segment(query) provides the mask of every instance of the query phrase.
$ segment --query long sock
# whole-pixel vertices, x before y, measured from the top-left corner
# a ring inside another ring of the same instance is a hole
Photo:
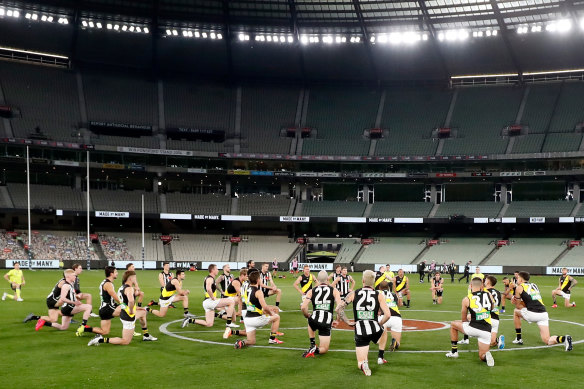
[[[276,338],[276,334],[275,332],[271,332],[270,335],[270,339],[273,340]]]
[[[277,308],[278,306],[279,308],[280,303],[278,300],[276,303]]]
[[[451,341],[451,353],[453,353],[453,354],[458,352],[458,350],[457,345],[458,341]]]
[[[92,327],[85,325],[84,328],[84,332],[93,332],[93,327]]]
[[[34,315],[31,317],[32,320],[36,320],[40,319],[40,316]]]
[[[384,350],[379,350],[378,353],[378,358],[379,358],[383,359],[384,357]]]
[[[554,304],[558,303],[556,302],[556,298],[554,295],[553,300],[553,304]]]
[[[137,303],[138,307],[142,307],[142,302],[139,302]]]
[[[227,323],[228,325],[232,323],[232,317],[228,317],[227,319]]]
[[[195,320],[195,318],[191,318],[187,321],[192,324],[195,323],[196,318]]]
[[[522,339],[521,328],[517,328],[515,329],[516,333],[516,338],[517,340],[521,340]]]
[[[410,299],[408,299],[407,301],[407,305],[409,308],[410,304]]]
[[[82,325],[84,326],[88,325],[87,324],[88,319],[83,319],[82,321]]]
[[[465,341],[469,339],[469,336],[465,334],[463,338]]]
[[[147,307],[144,309],[148,312],[152,312],[152,308],[151,307]]]
[[[231,333],[231,335],[240,335],[240,330],[233,330],[232,328]]]
[[[311,347],[316,345],[315,341],[315,337],[311,337],[313,338],[310,338],[310,343]]]
[[[21,295],[21,291],[20,289],[16,289],[16,298],[19,299],[20,299]]]
[[[103,337],[105,338],[100,338],[98,342],[99,343],[109,343],[110,338],[107,338]]]
[[[219,318],[221,316],[219,312],[215,312],[214,315],[215,318]]]
[[[149,333],[147,327],[142,327],[142,331],[144,337],[145,336],[147,337],[151,335]]]
[[[9,299],[13,300],[15,297],[15,296],[10,294],[6,294],[6,297]]]
[[[565,336],[557,336],[557,342],[559,343],[563,343],[565,340]]]
[[[44,324],[44,326],[50,327],[52,326],[52,322],[46,321]]]
[[[183,308],[184,314],[184,315],[188,315],[189,313],[189,312],[188,308]]]

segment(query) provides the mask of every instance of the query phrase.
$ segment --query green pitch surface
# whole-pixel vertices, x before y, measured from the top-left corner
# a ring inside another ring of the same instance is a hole
[[[387,365],[377,366],[377,352],[370,353],[371,377],[366,377],[357,369],[352,331],[333,330],[330,353],[305,360],[300,355],[309,345],[305,319],[299,310],[300,296],[292,285],[295,278],[286,273],[286,279],[276,279],[276,283],[283,291],[281,323],[283,345],[268,345],[269,330],[257,331],[258,346],[235,351],[233,344],[238,337],[222,340],[225,323],[219,319],[211,329],[192,325],[181,329],[182,307],[180,303],[164,319],[148,314],[149,331],[160,340],[156,342],[143,342],[136,336],[128,347],[102,344],[97,347],[87,347],[91,334],[75,337],[76,323],[66,331],[45,327],[36,333],[33,322],[21,323],[27,313],[46,314],[45,298],[60,277],[57,271],[25,271],[26,283],[22,295],[24,302],[0,301],[0,338],[1,352],[0,387],[124,387],[162,388],[169,387],[244,388],[255,386],[283,388],[332,387],[344,388],[369,386],[390,387],[409,385],[413,388],[438,387],[508,387],[515,384],[526,384],[530,387],[568,387],[579,384],[584,377],[581,366],[584,359],[584,307],[551,309],[551,291],[557,284],[557,277],[533,277],[541,290],[550,315],[551,334],[571,334],[574,339],[574,351],[567,353],[562,346],[548,347],[542,345],[536,324],[523,324],[524,347],[513,346],[514,332],[511,304],[502,316],[500,332],[507,337],[507,351],[493,351],[495,366],[490,368],[478,360],[476,339],[471,339],[471,345],[459,345],[460,356],[457,360],[447,359],[444,354],[450,350],[449,328],[422,332],[404,331],[401,350],[393,353],[386,352]],[[428,283],[419,284],[415,274],[411,275],[412,307],[401,309],[404,318],[448,323],[460,318],[460,303],[466,292],[466,285],[446,281],[443,305],[432,305]],[[202,284],[206,272],[188,272],[183,287],[190,290],[190,312],[202,316]],[[80,278],[83,291],[93,294],[94,313],[99,309],[98,285],[103,278],[103,271],[84,271]],[[138,281],[146,294],[145,303],[159,295],[157,271],[138,271]],[[584,287],[577,286],[573,291],[573,300],[584,305]],[[121,336],[121,323],[116,317],[112,322],[111,336]],[[99,326],[99,318],[90,318],[89,325]],[[4,283],[1,292],[9,292],[8,283]],[[275,297],[270,297],[267,302],[274,305]],[[115,288],[121,284],[121,274]]]

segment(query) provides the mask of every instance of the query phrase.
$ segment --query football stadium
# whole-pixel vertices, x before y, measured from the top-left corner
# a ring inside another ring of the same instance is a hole
[[[0,387],[171,388],[273,387],[278,388],[335,387],[498,388],[516,384],[533,388],[579,386],[584,351],[584,289],[578,283],[584,263],[584,0],[439,0],[403,1],[349,0],[68,0],[0,1],[0,267],[2,275],[0,310]]]

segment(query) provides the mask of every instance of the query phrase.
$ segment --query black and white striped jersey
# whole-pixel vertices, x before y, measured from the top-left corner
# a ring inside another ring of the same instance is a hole
[[[348,295],[351,283],[351,276],[347,275],[348,276],[342,276],[342,275],[337,278],[341,278],[340,279],[336,285],[336,286],[339,291],[341,295],[341,297],[345,297]]]
[[[378,296],[378,292],[369,287],[363,287],[355,291],[353,302],[353,310],[355,322],[355,334],[358,336],[363,336],[372,335],[382,330],[382,329],[378,322],[378,314],[380,307]]]
[[[269,272],[260,272],[260,280],[263,285],[270,286],[271,284],[271,276]],[[262,287],[261,289],[265,296],[266,295],[267,297],[268,292],[268,288],[264,288]]]
[[[66,284],[69,284],[70,288],[69,289],[67,298],[72,301],[76,301],[76,295],[74,287],[74,285],[66,282],[67,283],[63,284],[63,288]],[[75,306],[75,304],[70,304],[66,303],[61,306],[62,309],[67,307],[70,308],[74,308]]]
[[[224,293],[227,289],[233,280],[234,278],[235,277],[231,274],[223,274],[223,278],[221,282],[221,287]]]
[[[104,287],[106,283],[111,283],[111,281],[110,280],[106,278],[101,282],[99,286],[100,302],[100,308],[107,307],[114,309],[116,308],[118,304],[117,303]],[[113,288],[113,284],[112,282],[112,286]]]
[[[329,285],[321,284],[312,289],[312,295],[311,299],[313,307],[313,311],[311,315],[311,319],[319,323],[328,325],[332,324],[334,304],[335,301],[334,296],[334,288]]]

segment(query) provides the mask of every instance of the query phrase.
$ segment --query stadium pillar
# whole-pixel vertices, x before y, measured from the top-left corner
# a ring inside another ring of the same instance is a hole
[[[28,228],[28,251],[29,269],[32,270],[32,251],[31,242],[31,212],[30,189],[30,170],[29,149],[29,145],[26,148],[26,168],[27,190],[27,206]]]

